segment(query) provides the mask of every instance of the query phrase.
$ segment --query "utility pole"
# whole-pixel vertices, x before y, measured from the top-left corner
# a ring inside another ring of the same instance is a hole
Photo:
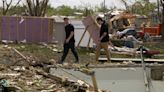
[[[161,32],[162,36],[162,40],[164,43],[164,0],[160,0],[162,7],[162,28]]]

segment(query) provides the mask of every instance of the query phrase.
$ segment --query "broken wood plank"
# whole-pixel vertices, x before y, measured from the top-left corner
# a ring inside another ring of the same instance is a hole
[[[88,28],[88,25],[85,29],[84,33],[82,34],[82,38],[81,36],[79,43],[78,41],[77,49],[80,45],[80,44],[86,33]]]
[[[0,73],[0,76],[16,76],[14,77],[19,76],[22,74],[20,73]]]
[[[31,64],[29,59],[16,49],[14,48],[10,48],[19,55],[22,56],[20,57],[27,61],[27,63]],[[14,65],[19,61],[17,61],[12,64],[13,65]]]
[[[111,61],[115,62],[120,61],[130,61],[137,62],[141,62],[141,59],[139,58],[111,58]],[[145,59],[145,62],[157,62],[164,63],[164,59]],[[99,58],[99,61],[107,61],[107,58]]]
[[[36,73],[40,75],[42,75],[47,78],[49,78],[58,82],[62,82],[62,78],[58,77],[59,76],[52,75],[48,73],[42,71],[36,70],[35,71]]]
[[[18,54],[24,59],[27,60],[26,56],[25,56],[16,49],[14,48],[11,49],[14,51]]]

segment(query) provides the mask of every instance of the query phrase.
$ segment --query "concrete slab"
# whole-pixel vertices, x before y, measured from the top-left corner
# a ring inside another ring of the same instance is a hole
[[[99,88],[102,89],[107,90],[113,92],[145,92],[144,80],[143,75],[142,68],[104,68],[100,68],[98,69],[93,69],[95,72],[98,85]],[[91,77],[84,74],[78,71],[70,70],[68,70],[64,69],[64,71],[61,69],[51,69],[51,73],[56,75],[68,77],[69,79],[77,81],[78,79],[84,80],[88,83],[92,85]],[[79,79],[75,78],[78,77]],[[75,76],[77,77],[74,77]]]

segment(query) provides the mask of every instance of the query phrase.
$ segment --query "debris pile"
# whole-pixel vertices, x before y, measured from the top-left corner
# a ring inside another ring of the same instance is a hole
[[[78,92],[80,89],[80,92],[86,92],[86,90],[89,90],[89,87],[81,83],[68,80],[66,79],[68,78],[61,78],[56,75],[51,75],[49,72],[49,68],[46,68],[48,65],[43,62],[38,63],[38,61],[34,61],[34,60],[32,56],[30,58],[30,55],[27,57],[16,49],[17,48],[11,47],[7,46],[9,45],[5,45],[0,47],[1,52],[0,55],[0,60],[1,58],[0,65],[0,89],[4,91],[5,92],[11,91],[14,92],[48,92]],[[53,59],[51,59],[47,62],[57,62]],[[22,48],[25,48],[23,45]]]

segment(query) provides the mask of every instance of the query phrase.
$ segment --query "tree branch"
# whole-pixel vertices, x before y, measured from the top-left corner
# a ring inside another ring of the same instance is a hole
[[[32,4],[31,0],[26,0],[29,11],[29,13],[32,17],[34,15],[32,9]]]
[[[19,0],[14,7],[15,8],[18,6],[21,0]]]
[[[13,0],[10,0],[9,4],[8,2],[7,4],[7,0],[3,0],[3,1],[6,5],[6,10],[4,5],[4,10],[3,15],[6,15],[8,10],[9,10],[9,6],[10,7]]]

